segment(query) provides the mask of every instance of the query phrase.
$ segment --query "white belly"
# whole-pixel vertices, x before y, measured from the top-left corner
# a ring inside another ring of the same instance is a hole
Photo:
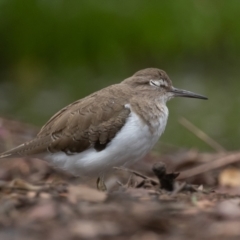
[[[131,113],[126,123],[115,137],[104,150],[98,152],[93,148],[84,151],[80,153],[69,156],[61,152],[59,153],[49,154],[45,156],[45,160],[56,167],[63,169],[77,176],[86,177],[97,176],[112,169],[114,166],[124,166],[131,165],[145,156],[153,147],[163,132],[166,126],[168,115],[168,111],[167,107],[164,107],[164,113],[154,125],[157,130],[151,133],[148,126],[142,122],[138,115],[132,112]]]

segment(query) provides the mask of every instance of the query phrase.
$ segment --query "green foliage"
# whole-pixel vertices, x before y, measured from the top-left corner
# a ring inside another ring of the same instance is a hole
[[[104,86],[117,82],[142,68],[151,67],[157,67],[166,69],[176,86],[211,96],[209,102],[198,103],[194,100],[180,100],[170,103],[170,122],[164,140],[169,142],[187,147],[197,145],[205,149],[207,147],[192,135],[185,137],[186,130],[176,124],[177,116],[183,115],[215,138],[226,147],[233,149],[238,147],[237,141],[240,130],[236,113],[240,104],[238,89],[240,41],[240,2],[236,0],[214,0],[210,1],[204,0],[167,0],[152,1],[136,0],[129,1],[63,0],[0,0],[0,113],[10,115],[34,123],[41,124],[57,110],[70,102]],[[226,88],[226,78],[230,86]],[[223,108],[223,98],[225,107]]]

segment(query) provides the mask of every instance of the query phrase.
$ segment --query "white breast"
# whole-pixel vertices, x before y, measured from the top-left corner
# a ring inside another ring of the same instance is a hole
[[[63,169],[77,176],[84,177],[93,176],[97,176],[111,169],[116,166],[124,166],[131,165],[145,156],[152,148],[158,140],[162,133],[163,133],[166,126],[168,115],[168,110],[165,105],[163,108],[163,113],[157,122],[155,122],[153,126],[156,130],[151,133],[148,126],[140,119],[138,115],[133,112],[131,112],[127,122],[115,137],[104,150],[98,152],[92,148],[77,154],[69,156],[61,152],[59,153],[49,154],[45,156],[45,160],[56,167]]]

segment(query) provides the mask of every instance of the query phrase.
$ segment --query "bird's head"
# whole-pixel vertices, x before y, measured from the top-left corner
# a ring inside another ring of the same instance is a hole
[[[149,94],[160,96],[165,102],[169,100],[174,97],[186,97],[190,98],[207,99],[207,98],[203,96],[186,90],[180,89],[173,87],[172,82],[168,75],[167,75],[165,71],[155,68],[149,68],[138,71],[132,77],[128,78],[121,83],[127,84],[136,91],[142,91],[149,92]]]

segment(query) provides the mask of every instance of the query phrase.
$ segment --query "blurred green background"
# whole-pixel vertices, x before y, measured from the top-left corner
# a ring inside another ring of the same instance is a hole
[[[113,83],[117,83],[140,69],[150,67],[156,67],[164,69],[168,73],[176,87],[185,89],[205,95],[209,97],[208,101],[189,99],[174,99],[168,103],[170,114],[167,129],[161,141],[170,144],[185,148],[197,147],[202,150],[211,150],[211,148],[178,123],[178,119],[182,116],[186,118],[216,140],[227,149],[232,150],[239,148],[240,118],[239,110],[240,106],[240,67],[240,0],[182,0],[154,1],[134,0],[130,1],[64,0],[0,0],[0,115],[17,119],[40,126],[46,122],[51,115],[64,106],[94,91]]]

